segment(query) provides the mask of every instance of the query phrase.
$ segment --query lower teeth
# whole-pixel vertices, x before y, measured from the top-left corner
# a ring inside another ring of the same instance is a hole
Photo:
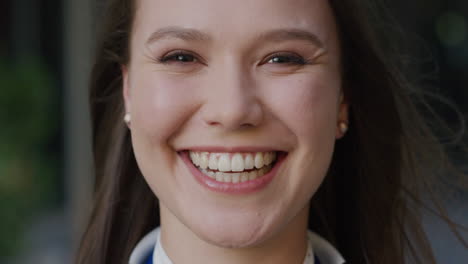
[[[273,165],[269,165],[259,169],[248,172],[232,173],[228,173],[216,171],[212,171],[204,169],[198,168],[200,171],[211,178],[215,179],[216,181],[230,183],[234,183],[245,182],[251,180],[255,180],[255,179],[263,176],[271,170],[272,166]]]

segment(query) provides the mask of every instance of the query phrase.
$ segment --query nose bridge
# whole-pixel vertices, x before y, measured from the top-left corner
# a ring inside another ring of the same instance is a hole
[[[209,96],[207,96],[205,103],[204,119],[207,124],[221,126],[228,129],[235,129],[241,127],[258,125],[262,117],[260,105],[256,95],[255,82],[247,68],[242,66],[242,63],[234,58],[225,59],[225,60],[211,72],[207,87]]]
[[[239,104],[244,103],[250,99],[252,99],[254,90],[247,88],[253,86],[252,82],[251,77],[246,68],[241,66],[240,62],[236,62],[233,60],[230,61],[226,61],[222,67],[219,67],[215,74],[215,78],[218,79],[216,82],[218,86],[217,92],[219,92],[221,97],[225,97],[225,99],[229,99],[226,103],[232,103],[231,107],[236,105],[236,103]]]

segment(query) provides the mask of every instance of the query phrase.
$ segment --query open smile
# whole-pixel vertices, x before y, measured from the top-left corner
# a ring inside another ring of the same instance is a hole
[[[268,183],[272,181],[282,163],[287,156],[287,152],[276,151],[254,152],[211,152],[200,150],[187,150],[178,152],[196,180],[205,187],[214,191],[226,193],[248,193],[260,190],[267,186]]]

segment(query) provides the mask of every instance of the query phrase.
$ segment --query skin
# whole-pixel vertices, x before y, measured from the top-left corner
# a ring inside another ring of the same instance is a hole
[[[124,84],[123,94],[127,112],[131,114],[131,135],[137,162],[146,180],[160,201],[162,240],[164,248],[174,263],[284,263],[303,263],[306,247],[306,233],[309,201],[326,175],[336,139],[344,135],[338,131],[338,121],[347,121],[347,104],[342,100],[339,43],[332,11],[325,0],[241,0],[237,1],[203,0],[140,0],[137,4],[137,11],[131,39],[131,58],[128,65],[122,65]],[[206,146],[227,147],[263,147],[268,149],[287,151],[288,155],[278,174],[266,188],[254,193],[239,195],[217,193],[209,190],[197,183],[176,151]],[[258,38],[266,32],[279,29],[303,30],[315,35],[317,41],[298,39],[283,39],[276,34],[274,39]],[[153,35],[167,27],[199,30],[208,36],[201,38],[179,38],[175,35],[160,37]],[[175,57],[163,64],[157,59],[173,55],[175,50],[187,53],[180,62]],[[303,57],[309,62],[305,65],[292,63],[284,55]]]

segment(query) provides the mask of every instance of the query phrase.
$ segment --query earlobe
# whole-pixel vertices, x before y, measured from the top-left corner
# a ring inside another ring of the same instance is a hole
[[[339,139],[343,137],[349,129],[349,113],[348,115],[349,109],[349,105],[347,101],[345,99],[343,93],[341,93],[340,98],[340,102],[338,112],[338,119],[336,133],[336,139]]]
[[[127,125],[129,129],[130,128],[131,122],[131,116],[129,112],[127,112],[124,116],[124,121]]]

